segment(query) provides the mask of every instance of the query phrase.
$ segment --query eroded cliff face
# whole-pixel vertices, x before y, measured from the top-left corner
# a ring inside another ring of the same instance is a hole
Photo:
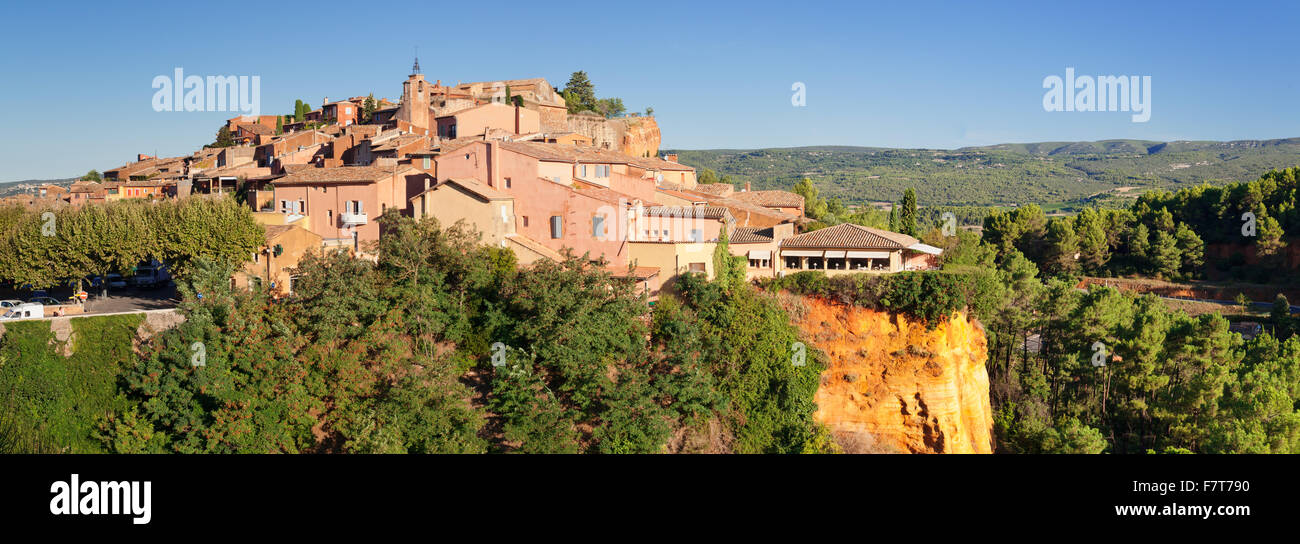
[[[653,117],[633,117],[606,119],[602,116],[588,112],[568,115],[567,124],[568,130],[592,137],[594,147],[609,149],[637,157],[647,156],[652,157],[657,156],[661,139],[659,127]]]
[[[831,430],[837,442],[849,453],[992,453],[992,412],[989,397],[986,338],[980,327],[961,313],[929,330],[922,324],[908,321],[904,316],[805,298],[806,312],[796,320],[806,339],[830,357],[815,398],[819,408],[815,416]]]

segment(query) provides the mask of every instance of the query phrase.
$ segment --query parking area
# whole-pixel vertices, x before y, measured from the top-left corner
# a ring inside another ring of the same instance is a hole
[[[180,302],[174,285],[168,284],[157,288],[133,287],[110,289],[107,297],[102,297],[100,289],[86,289],[90,296],[85,305],[86,313],[106,313],[173,308]],[[33,292],[24,290],[0,289],[0,300],[17,300],[26,301],[33,296]],[[66,287],[46,290],[48,296],[61,302],[67,301],[72,294],[72,289]]]

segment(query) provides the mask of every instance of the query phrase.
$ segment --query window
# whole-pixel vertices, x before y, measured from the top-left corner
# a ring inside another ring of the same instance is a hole
[[[605,218],[602,216],[595,216],[592,220],[593,227],[592,232],[593,238],[602,239],[605,237]]]
[[[505,179],[504,177],[504,182],[505,188],[511,188],[512,184],[511,183],[511,178],[507,177]]]
[[[331,209],[327,210],[327,218],[329,223],[333,223],[334,217],[333,211],[334,210]]]
[[[694,242],[703,242],[703,234],[702,229],[692,229],[690,232],[690,240]]]
[[[563,237],[563,233],[562,216],[551,216],[550,218],[551,238],[558,239]]]
[[[306,214],[306,204],[304,200],[299,200],[297,203],[296,213],[302,214]]]
[[[529,225],[529,220],[528,216],[522,216],[522,223],[524,227],[528,227]]]
[[[428,157],[424,157],[422,160],[422,168],[426,170],[430,168],[431,166],[431,159]]]
[[[767,259],[749,259],[749,266],[752,268],[768,268],[771,262]]]
[[[587,166],[586,164],[582,164],[579,168],[580,173],[580,177],[586,178],[587,176]]]
[[[801,257],[785,257],[785,268],[790,269],[802,269]]]
[[[609,177],[609,165],[597,165],[595,170],[597,178],[604,178]]]
[[[818,270],[825,269],[825,263],[824,258],[820,257],[807,257],[808,265],[809,270]]]
[[[706,264],[702,262],[697,263],[689,263],[689,271],[693,273],[696,272],[703,273],[707,273]]]

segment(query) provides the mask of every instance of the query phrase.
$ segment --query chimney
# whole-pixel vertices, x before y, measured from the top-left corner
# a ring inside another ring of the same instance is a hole
[[[329,103],[327,95],[326,97],[324,97],[322,105],[326,105]]]
[[[674,162],[674,163],[678,162],[678,155],[676,154],[665,154],[664,159],[670,162]]]
[[[499,174],[498,168],[499,142],[495,140],[491,140],[487,142],[488,154],[487,160],[488,176],[487,174],[489,186],[496,188],[498,187],[497,178]]]
[[[514,134],[521,134],[521,115],[520,108],[517,104],[514,107]]]

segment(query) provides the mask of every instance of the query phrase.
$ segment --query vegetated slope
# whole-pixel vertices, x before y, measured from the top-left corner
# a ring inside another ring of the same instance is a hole
[[[849,453],[992,453],[993,424],[986,367],[987,345],[982,329],[960,312],[931,327],[905,315],[805,298],[806,311],[797,322],[806,338],[826,355],[827,367],[816,395],[818,421],[826,425],[837,442]]]
[[[1300,138],[1270,140],[1161,142],[1136,140],[1109,140],[1094,142],[1051,142],[1008,144],[950,150],[824,146],[746,150],[677,150],[681,163],[731,176],[736,183],[751,182],[754,189],[787,189],[801,178],[811,178],[826,197],[836,197],[848,203],[898,200],[906,188],[914,187],[922,205],[1003,205],[1035,203],[1079,202],[1121,192],[1142,193],[1140,189],[1160,187],[1172,189],[1207,182],[1214,183],[1252,179],[1261,171],[1300,165]],[[1135,191],[1118,191],[1126,187],[1141,188]]]

